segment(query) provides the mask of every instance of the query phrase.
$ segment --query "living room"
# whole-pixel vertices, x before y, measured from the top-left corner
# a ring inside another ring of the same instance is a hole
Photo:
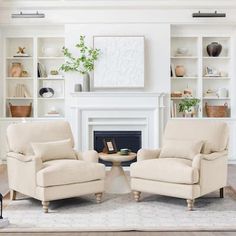
[[[234,64],[236,59],[236,3],[232,0],[187,1],[183,0],[105,0],[52,0],[46,1],[0,0],[0,191],[2,198],[0,225],[0,235],[186,235],[234,235],[236,231],[235,205],[236,193],[236,96],[234,90],[236,83],[236,72]]]

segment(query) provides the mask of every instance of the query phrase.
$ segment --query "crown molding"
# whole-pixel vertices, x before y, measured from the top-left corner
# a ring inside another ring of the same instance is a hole
[[[36,9],[70,9],[132,9],[212,9],[216,10],[225,9],[236,9],[236,0],[49,0],[45,1],[31,0],[23,1],[25,0],[0,0],[0,9]]]

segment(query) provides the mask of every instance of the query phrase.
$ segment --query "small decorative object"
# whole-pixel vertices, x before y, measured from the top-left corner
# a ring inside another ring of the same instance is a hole
[[[57,111],[56,107],[52,106],[54,107],[51,107],[49,111],[45,114],[45,116],[50,117],[59,117],[60,115],[61,114]]]
[[[183,94],[184,92],[184,97],[192,97],[192,90],[190,89],[189,88],[188,84],[186,89],[184,89]]]
[[[49,98],[53,97],[54,93],[54,90],[52,88],[48,87],[44,87],[45,88],[41,88],[39,91],[40,96],[44,98]]]
[[[27,71],[25,70],[23,70],[21,74],[21,77],[28,77],[29,75]]]
[[[39,62],[37,63],[38,77],[42,78],[46,78],[47,77],[47,73],[45,67],[42,63]]]
[[[218,106],[208,105],[206,102],[205,104],[205,108],[207,116],[208,117],[228,117],[228,104],[226,103],[224,103],[223,107],[222,105]]]
[[[65,63],[61,65],[60,69],[65,72],[69,72],[74,71],[78,72],[83,75],[84,75],[83,82],[83,91],[90,91],[90,79],[89,72],[93,71],[94,69],[94,63],[98,58],[100,53],[100,49],[94,49],[85,45],[85,36],[80,36],[80,41],[76,46],[80,52],[80,57],[77,58],[73,56],[72,55],[68,48],[63,47],[62,51],[65,57],[66,57],[66,61]]]
[[[56,70],[51,70],[50,73],[50,75],[58,75],[60,73]]]
[[[215,69],[207,66],[206,68],[205,77],[219,77],[220,75],[220,73]]]
[[[171,93],[171,97],[182,97],[183,93],[182,95],[182,92],[178,91],[175,91]]]
[[[179,112],[183,112],[183,116],[186,117],[194,117],[196,113],[198,108],[197,107],[200,102],[201,101],[197,98],[186,98],[182,100],[179,104]]]
[[[12,117],[30,117],[32,108],[32,103],[29,104],[31,105],[13,105],[10,103],[9,102],[10,112]]]
[[[7,226],[9,223],[8,219],[7,218],[3,218],[3,197],[1,193],[0,194],[0,228]]]
[[[218,96],[217,92],[216,91],[211,89],[206,89],[208,90],[204,93],[204,97],[208,97],[217,98]]]
[[[29,57],[29,55],[25,53],[25,49],[27,48],[23,47],[18,47],[18,50],[15,56],[14,54],[14,57]]]
[[[122,155],[130,155],[128,154],[132,151],[131,150],[127,148],[122,148],[124,149],[120,149],[119,154]]]
[[[81,92],[82,90],[82,85],[80,84],[75,84],[74,88],[74,92]]]
[[[188,53],[188,48],[182,47],[178,48],[177,48],[176,52],[176,56],[186,56]]]
[[[217,42],[213,42],[209,44],[206,49],[207,49],[207,52],[210,57],[218,57],[220,54],[222,50],[222,45]]]
[[[22,71],[22,67],[21,63],[15,62],[13,62],[10,70],[10,76],[13,77],[21,77]]]
[[[221,77],[227,77],[228,75],[228,73],[224,71],[220,71],[219,73]]]
[[[103,139],[104,147],[103,152],[108,154],[117,153],[117,149],[116,146],[115,141],[114,139],[106,138],[107,139]]]
[[[185,69],[183,65],[177,65],[175,69],[175,73],[177,77],[183,77],[185,74]]]
[[[228,90],[225,88],[218,88],[217,93],[218,97],[222,98],[223,97],[228,97]]]
[[[59,56],[59,50],[57,48],[53,47],[42,47],[42,50],[43,56],[48,57],[55,57]]]

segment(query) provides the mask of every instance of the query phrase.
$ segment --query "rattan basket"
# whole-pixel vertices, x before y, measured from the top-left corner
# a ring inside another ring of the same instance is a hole
[[[29,104],[31,105],[12,105],[10,102],[9,104],[10,112],[12,117],[30,117],[32,108],[32,103]]]
[[[208,117],[227,117],[228,115],[228,105],[226,102],[224,105],[218,106],[220,105],[216,106],[208,105],[209,104],[205,103],[205,108],[207,116]]]

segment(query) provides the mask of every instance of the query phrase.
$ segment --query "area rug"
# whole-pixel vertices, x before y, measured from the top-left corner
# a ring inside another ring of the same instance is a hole
[[[43,213],[40,201],[29,198],[25,198],[10,202],[4,211],[4,216],[9,218],[11,224],[6,228],[0,230],[4,232],[39,231],[45,232],[56,231],[126,231],[130,230],[149,231],[182,231],[207,230],[211,231],[222,230],[236,230],[236,194],[232,188],[227,187],[224,199],[219,198],[219,192],[215,192],[211,194],[196,200],[195,206],[195,210],[190,212],[187,209],[185,200],[163,196],[146,194],[142,194],[141,201],[137,203],[134,202],[132,194],[118,195],[113,195],[105,194],[102,204],[96,204],[95,199],[93,195],[56,201],[50,203],[50,212],[47,214]]]

